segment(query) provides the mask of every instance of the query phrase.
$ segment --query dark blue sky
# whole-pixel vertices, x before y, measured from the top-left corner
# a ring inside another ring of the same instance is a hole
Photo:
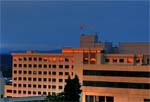
[[[25,50],[29,49],[36,50],[48,50],[71,46],[74,47],[79,47],[79,39],[82,32],[89,34],[91,33],[87,27],[88,26],[92,26],[94,32],[99,32],[99,40],[103,41],[122,42],[149,42],[149,4],[148,0],[146,1],[105,1],[107,2],[101,1],[36,1],[30,0],[32,1],[5,1],[1,2],[1,31],[0,35],[1,39],[0,46],[0,51],[4,50]],[[83,31],[80,30],[80,22],[86,25],[83,29]]]

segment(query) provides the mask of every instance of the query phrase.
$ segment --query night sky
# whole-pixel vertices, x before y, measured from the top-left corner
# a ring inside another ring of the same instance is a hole
[[[27,49],[36,50],[46,50],[59,49],[63,47],[79,47],[79,39],[81,33],[86,33],[88,34],[98,32],[99,34],[99,40],[104,41],[111,41],[115,43],[120,42],[149,42],[149,4],[148,0],[138,1],[96,1],[36,1],[32,0],[24,1],[15,1],[1,1],[1,19],[0,46],[1,52],[5,52],[11,50],[29,50]],[[84,23],[83,30],[80,29],[80,24]]]

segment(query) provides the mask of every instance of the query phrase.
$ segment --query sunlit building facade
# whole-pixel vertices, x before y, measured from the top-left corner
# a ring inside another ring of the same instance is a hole
[[[112,42],[98,42],[98,35],[81,35],[80,40],[80,48],[63,48],[62,53],[58,54],[52,54],[40,53],[32,51],[28,51],[25,53],[12,53],[13,59],[13,68],[12,85],[5,85],[5,97],[16,97],[35,96],[53,94],[57,93],[62,92],[65,85],[65,81],[69,74],[72,78],[76,73],[80,80],[82,87],[82,102],[146,102],[150,101],[150,84],[149,80],[150,72],[150,57],[148,52],[149,50],[149,43],[144,44],[143,42],[141,47],[139,43],[133,43],[131,48],[131,43],[128,43],[131,49],[130,48],[128,52],[127,44],[122,45],[121,48],[117,47],[112,47]],[[135,52],[140,46],[141,50]],[[13,90],[10,92],[6,91],[8,90]],[[133,48],[135,46],[135,51]]]

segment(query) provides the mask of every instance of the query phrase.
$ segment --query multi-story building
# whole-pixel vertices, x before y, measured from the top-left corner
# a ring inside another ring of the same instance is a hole
[[[58,54],[53,54],[39,53],[31,51],[27,51],[26,53],[12,53],[13,59],[13,78],[12,85],[5,85],[5,97],[11,96],[13,97],[35,96],[52,94],[62,92],[65,84],[65,80],[69,74],[72,78],[76,73],[80,80],[82,87],[82,102],[145,102],[150,101],[150,84],[149,80],[150,72],[150,65],[149,61],[150,57],[147,50],[149,47],[149,43],[144,44],[145,46],[143,47],[143,43],[141,44],[142,49],[137,52],[133,49],[128,51],[127,47],[120,46],[121,48],[112,47],[112,43],[108,42],[98,42],[98,35],[81,35],[80,40],[80,48],[63,48],[62,53]],[[139,43],[137,44],[132,44],[132,47],[139,48]],[[12,92],[8,93],[7,90],[12,90]]]

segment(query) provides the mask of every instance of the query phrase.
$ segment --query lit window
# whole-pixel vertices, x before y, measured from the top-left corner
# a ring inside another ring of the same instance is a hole
[[[57,60],[54,56],[52,60],[54,61],[52,62],[56,62],[56,60]]]
[[[46,57],[43,58],[44,61],[48,61],[48,58]]]
[[[61,56],[59,59],[59,62],[63,62],[64,60],[63,56],[62,58]]]
[[[133,63],[133,58],[128,58],[127,61],[129,63]]]

